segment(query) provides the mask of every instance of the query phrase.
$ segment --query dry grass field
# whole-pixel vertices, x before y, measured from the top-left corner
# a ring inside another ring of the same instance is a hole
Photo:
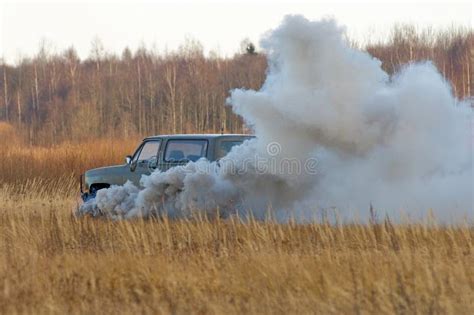
[[[28,148],[16,143],[1,148],[3,157],[0,161],[0,313],[89,313],[168,313],[229,314],[238,313],[411,314],[474,314],[474,227],[467,224],[463,226],[439,226],[433,223],[413,225],[393,225],[389,222],[367,225],[332,225],[320,223],[302,225],[252,221],[244,223],[237,219],[209,221],[204,218],[183,221],[154,220],[110,221],[101,219],[75,218],[71,214],[77,202],[77,174],[86,168],[121,161],[124,155],[131,152],[139,139],[123,143],[92,142],[84,145],[70,144],[52,148]]]
[[[27,182],[36,181],[40,180],[44,183],[54,184],[57,183],[61,186],[70,179],[74,177],[78,183],[78,176],[86,170],[100,166],[123,163],[125,156],[133,153],[136,148],[141,141],[140,137],[124,140],[94,140],[84,143],[64,143],[60,145],[45,147],[38,147],[26,145],[13,134],[2,132],[2,125],[0,122],[0,151],[2,155],[0,162],[0,184],[7,184],[19,187],[23,186]]]

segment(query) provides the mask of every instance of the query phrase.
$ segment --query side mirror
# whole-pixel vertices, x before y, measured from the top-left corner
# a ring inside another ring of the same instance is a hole
[[[132,156],[128,155],[125,157],[125,160],[126,164],[130,165],[132,162]]]

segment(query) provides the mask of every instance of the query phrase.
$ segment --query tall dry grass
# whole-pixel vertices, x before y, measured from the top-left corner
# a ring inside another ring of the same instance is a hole
[[[423,225],[394,226],[388,222],[374,225],[352,225],[338,226],[323,224],[296,225],[254,221],[243,223],[236,219],[211,221],[204,219],[182,221],[156,220],[113,221],[73,218],[69,211],[75,204],[70,200],[44,200],[40,203],[26,200],[22,202],[7,202],[0,214],[0,313],[128,313],[227,314],[248,313],[403,314],[472,314],[474,310],[474,229],[468,226],[442,227]]]
[[[69,185],[74,182],[78,185],[78,176],[88,169],[115,164],[123,164],[125,156],[133,153],[140,142],[141,138],[121,139],[97,139],[82,143],[64,143],[50,147],[30,146],[22,142],[19,137],[15,137],[14,133],[5,135],[0,124],[0,185],[9,185],[11,189],[23,189],[35,185],[44,190],[48,187],[58,188],[54,186]]]
[[[0,313],[10,314],[19,313],[102,313],[109,314],[124,313],[229,314],[242,313],[409,314],[474,314],[474,226],[437,226],[432,223],[412,225],[393,225],[389,222],[367,225],[331,225],[318,223],[302,225],[252,221],[244,223],[236,219],[210,221],[204,218],[178,221],[154,220],[112,221],[73,217],[72,212],[77,204],[77,183],[73,176],[87,168],[120,162],[124,155],[131,152],[139,141],[109,142],[99,140],[84,144],[65,144],[58,147],[42,148],[17,145],[1,146],[3,156],[0,166],[0,290]]]

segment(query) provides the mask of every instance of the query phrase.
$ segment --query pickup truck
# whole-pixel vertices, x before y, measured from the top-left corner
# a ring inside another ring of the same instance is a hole
[[[142,175],[148,175],[156,170],[165,171],[172,167],[185,164],[191,161],[196,161],[202,158],[212,161],[217,161],[228,153],[233,146],[240,145],[246,140],[253,138],[253,136],[242,134],[183,134],[181,135],[163,135],[153,136],[145,138],[135,151],[133,155],[126,156],[125,160],[126,164],[121,165],[104,167],[88,170],[80,177],[80,185],[81,197],[83,201],[87,201],[95,197],[97,191],[101,189],[108,188],[112,185],[122,185],[129,180],[138,186]]]

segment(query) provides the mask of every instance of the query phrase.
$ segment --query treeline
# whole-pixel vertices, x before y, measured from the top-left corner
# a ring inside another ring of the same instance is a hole
[[[89,58],[81,61],[73,47],[61,53],[50,53],[43,46],[33,58],[23,58],[15,66],[3,64],[0,68],[0,120],[15,126],[23,138],[31,144],[52,144],[64,141],[82,141],[89,138],[108,137],[123,137],[164,133],[209,132],[243,132],[242,122],[225,103],[231,89],[236,88],[259,89],[264,80],[267,63],[265,55],[255,51],[252,45],[230,58],[224,58],[214,54],[204,56],[202,45],[198,42],[189,40],[179,49],[173,53],[159,54],[143,47],[133,52],[126,48],[120,56],[105,52],[99,40],[94,40]],[[445,77],[452,83],[453,91],[459,98],[471,96],[473,90],[472,79],[474,32],[466,29],[452,29],[446,32],[418,31],[412,26],[394,27],[391,35],[384,43],[367,45],[364,49],[381,60],[386,71],[392,73],[409,61],[432,59]]]
[[[382,66],[384,70],[391,74],[407,63],[415,61],[432,60],[437,67],[444,76],[451,84],[453,92],[458,98],[462,99],[473,96],[474,56],[474,32],[472,29],[460,28],[453,28],[443,31],[436,31],[432,29],[426,29],[419,31],[412,25],[394,26],[388,41],[385,43],[368,45],[366,49],[369,53],[383,62]]]

